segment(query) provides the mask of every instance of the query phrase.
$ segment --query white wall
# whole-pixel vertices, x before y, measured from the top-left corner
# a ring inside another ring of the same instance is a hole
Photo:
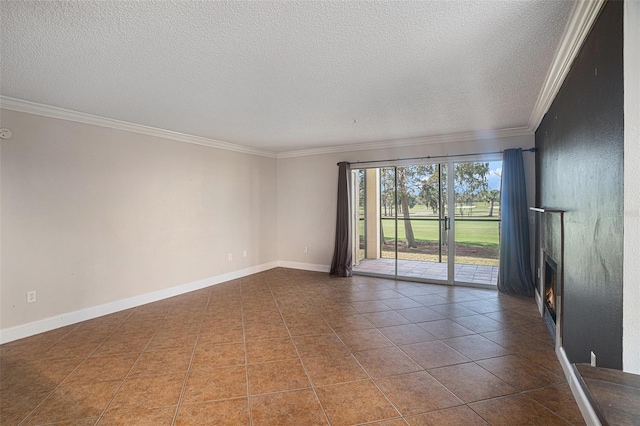
[[[91,125],[6,110],[1,110],[1,126],[13,131],[13,138],[1,142],[0,166],[1,214],[0,325],[2,330],[69,313],[277,261],[277,215],[276,160]],[[37,303],[27,304],[25,293],[30,290],[37,290]],[[227,253],[233,253],[233,261],[227,261]],[[242,250],[247,250],[247,258],[242,257]]]
[[[640,191],[640,173],[637,168],[640,163],[640,2],[627,0],[625,4],[624,27],[624,104],[625,115],[624,120],[625,139],[624,156],[624,227],[623,300],[623,370],[640,375]]]
[[[338,170],[336,164],[340,161],[367,161],[426,156],[464,154],[480,152],[497,151],[510,148],[532,148],[535,144],[534,135],[443,144],[434,144],[400,148],[346,152],[279,159],[277,176],[278,186],[278,226],[279,260],[290,266],[305,267],[328,271],[331,262],[334,246],[336,215],[337,178]],[[533,153],[524,153],[529,202],[532,206],[535,200],[535,157]],[[309,247],[308,254],[304,253],[304,246]]]

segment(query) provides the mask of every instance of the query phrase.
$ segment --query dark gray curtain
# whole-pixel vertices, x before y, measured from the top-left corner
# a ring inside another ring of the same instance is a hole
[[[337,210],[335,245],[330,274],[344,277],[348,277],[352,276],[352,254],[350,224],[349,185],[349,179],[350,169],[349,164],[345,162],[338,163],[339,168],[338,187]]]
[[[499,268],[498,289],[504,293],[534,297],[535,285],[532,274],[530,262],[530,245],[527,196],[523,161],[521,149],[504,150],[503,161],[501,204],[500,264]]]

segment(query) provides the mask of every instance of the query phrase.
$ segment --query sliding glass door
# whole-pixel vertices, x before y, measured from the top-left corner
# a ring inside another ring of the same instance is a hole
[[[360,169],[353,172],[358,178],[358,190],[353,198],[357,200],[357,240],[358,252],[355,272],[360,273],[450,284],[456,283],[494,285],[497,277],[499,210],[499,180],[500,162],[449,162]]]

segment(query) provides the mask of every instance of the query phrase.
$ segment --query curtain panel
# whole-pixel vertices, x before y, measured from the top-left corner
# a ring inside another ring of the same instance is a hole
[[[352,276],[352,255],[351,238],[350,215],[349,184],[350,167],[348,162],[338,162],[339,169],[337,199],[337,212],[335,242],[334,252],[330,272],[331,275],[336,275],[342,277],[348,277]]]
[[[528,210],[522,149],[509,149],[504,151],[503,162],[501,205],[500,261],[498,283],[498,290],[504,293],[533,297],[535,292],[535,284],[531,270]]]

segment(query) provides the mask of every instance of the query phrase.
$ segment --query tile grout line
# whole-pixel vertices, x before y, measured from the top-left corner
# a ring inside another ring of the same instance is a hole
[[[399,417],[406,422],[405,417],[401,412],[397,406],[387,395],[380,387],[373,377],[369,373],[355,356],[353,352],[344,342],[340,336],[330,324],[327,324],[340,341],[348,350],[352,358],[364,372],[367,376],[369,381],[371,381],[378,390],[385,398],[397,412]],[[374,325],[365,318],[362,318],[369,323],[373,328],[384,336],[396,347],[398,346],[383,333]],[[389,420],[394,418],[390,418],[388,419],[378,419],[377,421]],[[393,290],[392,289],[383,284],[383,286],[388,288],[389,290]],[[416,363],[417,365],[425,371],[423,367]],[[359,312],[358,315],[363,316]],[[346,303],[351,306],[349,302]],[[367,380],[366,378],[361,381]],[[356,309],[352,307],[354,310]]]
[[[125,376],[109,401],[107,405],[98,417],[95,424],[96,425],[101,421],[103,417],[109,409],[111,405],[124,385],[129,376],[135,368],[140,359],[151,342],[160,330],[160,325],[157,330],[153,334],[138,356]],[[171,307],[163,317],[159,324],[161,325],[173,308],[175,304],[175,301],[171,306]],[[133,314],[133,310],[131,314]]]
[[[247,345],[246,329],[245,318],[245,312],[243,292],[243,279],[240,279],[240,296],[243,337],[244,358],[245,360],[244,367],[245,365],[245,375],[246,385],[247,401],[249,421],[249,426],[252,426],[253,424],[252,402],[250,389],[249,374],[248,354]]]
[[[468,403],[463,401],[463,405],[467,407],[476,413],[480,417],[484,420],[489,421],[482,416],[482,415],[474,410],[468,405],[484,401],[508,397],[515,395],[523,395],[527,392],[535,390],[544,389],[544,388],[557,385],[557,383],[548,386],[535,389],[531,389],[524,391],[519,391],[514,393],[497,396],[476,400]],[[494,373],[488,370],[476,362],[479,361],[513,355],[520,356],[520,353],[511,353],[511,350],[501,345],[497,342],[491,341],[493,340],[486,338],[489,340],[499,346],[510,352],[509,354],[503,355],[475,360],[469,358],[470,362],[468,363],[472,363],[491,375],[495,377],[495,378],[512,387],[511,385],[495,375]],[[455,395],[451,390],[450,390],[436,378],[434,377],[435,380],[443,386],[450,392]],[[476,332],[472,330],[469,330],[474,332],[470,336],[476,335],[484,337],[481,333]],[[465,316],[460,316],[462,317],[448,318],[447,319],[457,323],[454,318],[460,318]],[[455,351],[458,352],[457,350],[449,345],[445,342],[441,342],[443,343]],[[556,413],[545,407],[549,411],[554,414],[558,415],[560,417],[565,420],[563,417]],[[555,374],[551,371],[547,369],[542,366],[539,366],[548,372]],[[450,302],[455,304],[460,303],[467,303],[467,301],[463,301],[459,302]],[[444,366],[440,367],[433,368],[435,369],[440,368],[445,368],[450,366]],[[511,309],[505,308],[504,310],[516,312]],[[437,338],[438,341],[447,340],[443,339]],[[460,363],[458,364],[452,364],[455,365],[460,365],[465,363]],[[479,315],[485,315],[482,313],[476,313]],[[504,328],[499,330],[506,330]],[[537,403],[541,406],[543,404]],[[459,336],[462,337],[467,337],[465,336]],[[466,357],[463,353],[462,355]],[[534,402],[538,402],[534,400]]]
[[[312,380],[307,368],[302,359],[302,357],[295,342],[288,325],[287,324],[277,299],[274,295],[270,284],[269,279],[265,279],[265,283],[266,282],[279,314],[288,333],[289,337],[298,357],[298,361],[299,361],[304,371],[308,381],[314,394],[315,398],[319,405],[328,424],[331,425],[331,422],[325,408],[320,399],[317,393],[316,386]],[[305,299],[307,299],[305,294]]]
[[[446,300],[446,302],[442,304],[459,304],[464,303],[470,301],[468,300],[462,300],[457,302],[454,300]],[[472,335],[478,335],[481,334],[471,330],[470,330]],[[476,300],[481,301],[485,301],[488,299],[484,298],[478,298]],[[440,294],[442,293],[424,293],[427,294],[434,294],[441,297]],[[445,318],[454,322],[455,322],[455,320],[451,318]],[[407,297],[404,293],[400,293],[402,296]],[[435,340],[439,341],[444,339],[442,339],[436,338]],[[469,362],[471,362],[475,363],[476,362],[470,359]],[[445,389],[446,389],[450,392],[447,387],[443,385]],[[421,365],[420,367],[424,370],[427,371]],[[463,405],[468,405],[463,402],[462,406]],[[478,313],[476,314],[480,315],[484,314]],[[379,328],[374,326],[374,328],[378,329]],[[456,351],[457,352],[453,347],[452,350]],[[412,360],[414,358],[408,357]],[[373,299],[378,301],[380,301],[377,299]],[[411,323],[415,325],[415,323],[411,322]],[[489,373],[493,375],[494,374],[489,372]],[[421,304],[424,308],[425,306]],[[394,310],[396,309],[391,309]],[[397,344],[396,347],[398,346]]]
[[[479,402],[508,397],[515,395],[525,394],[525,392],[529,392],[537,389],[532,389],[525,391],[519,391],[515,393],[503,395],[487,398],[481,399],[474,401],[468,403],[463,401],[463,405],[475,412],[479,417],[488,422],[488,420],[486,419],[479,413],[468,405]],[[476,361],[481,361],[486,359],[499,358],[503,356],[516,355],[520,355],[517,353],[508,353],[510,354],[494,357],[490,357],[477,360],[470,359],[470,363],[472,363],[493,376],[497,379],[505,383],[510,386],[508,383],[498,377],[493,373],[482,366]],[[511,350],[501,345],[497,342],[493,342],[490,338],[489,340],[508,351],[511,352]],[[434,377],[435,380],[443,386],[450,392],[455,395],[452,391],[451,391],[443,384],[436,378]],[[460,318],[459,316],[454,318],[446,318],[458,324],[455,318]],[[481,333],[476,332],[472,330],[474,334],[471,335],[476,335],[484,337]],[[557,415],[565,420],[563,417],[556,413],[545,407],[549,411]],[[441,342],[448,346],[452,349],[458,351],[449,345],[445,342]],[[511,309],[505,307],[505,310],[512,311]],[[462,301],[457,303],[467,303],[466,301]],[[476,313],[479,315],[485,315],[482,313]],[[541,366],[545,370],[554,373]],[[438,367],[439,368],[445,368],[448,366]],[[438,341],[444,340],[446,339],[439,339],[438,337]],[[549,386],[555,386],[555,384]],[[542,387],[541,390],[546,387]],[[461,365],[459,364],[453,364],[456,365]],[[542,404],[537,403],[541,406]],[[483,300],[482,298],[478,300]],[[460,337],[465,337],[464,335]]]
[[[435,377],[425,368],[416,361],[415,359],[405,352],[403,348],[402,348],[394,342],[389,339],[395,346],[398,349],[406,356],[413,361],[425,372],[431,377],[439,384],[451,394],[460,400],[464,404],[462,404],[456,406],[466,406],[469,408],[467,403],[460,398],[453,392],[442,383]],[[433,336],[437,338],[432,341],[438,341],[444,344],[449,347],[456,352],[468,359],[469,359],[469,362],[464,362],[451,365],[459,365],[468,363],[472,363],[482,368],[482,367],[473,360],[469,358],[455,349],[448,345],[440,339],[435,336]],[[386,395],[377,385],[377,384],[373,378],[371,379],[381,392],[386,396]],[[448,301],[450,302],[444,304],[450,304],[465,303],[463,302],[452,302]],[[379,327],[374,326],[375,329],[380,332],[384,335],[384,333],[377,328]],[[412,323],[410,324],[417,325],[413,321],[407,318]],[[490,372],[489,373],[501,381],[503,381],[497,377]],[[402,418],[406,421],[406,417],[402,414]],[[451,318],[446,317],[444,318],[453,321]],[[447,366],[437,367],[440,368],[449,367]],[[475,331],[474,334],[478,334]],[[393,375],[388,377],[394,377]],[[473,402],[479,402],[478,400]],[[429,307],[424,306],[428,309]],[[360,364],[359,361],[355,360]],[[363,370],[365,369],[361,366]],[[409,372],[405,374],[410,374]],[[487,399],[492,399],[491,397]],[[396,408],[398,412],[400,411]],[[433,411],[438,411],[437,409]],[[418,415],[423,413],[419,413]],[[397,310],[392,310],[395,311]],[[395,403],[394,406],[395,408]]]
[[[515,396],[523,396],[532,401],[535,405],[539,405],[543,409],[560,418],[568,423],[571,425],[575,424],[558,413],[554,411],[530,397],[525,394],[532,391],[546,389],[547,387],[556,386],[554,385],[548,386],[530,390],[520,391],[515,393],[503,395],[487,398],[481,399],[464,404],[480,417],[488,423],[489,423],[489,420],[484,418],[481,414],[472,407],[470,405],[482,402],[507,398]]]
[[[201,336],[204,324],[206,314],[208,310],[210,304],[211,298],[213,291],[213,287],[209,286],[209,293],[207,297],[207,302],[203,312],[195,343],[194,344],[186,374],[184,379],[182,388],[177,402],[176,407],[172,421],[172,426],[175,425],[187,385],[193,363],[198,344]]]
[[[84,361],[89,355],[83,359],[54,389],[45,396],[43,398],[17,425],[22,425],[27,418],[31,415],[56,391],[64,382]],[[54,346],[76,329],[80,327],[81,323],[77,323],[73,329],[66,333],[49,345],[44,347],[39,353],[45,353],[46,351]],[[27,366],[37,360],[35,359],[23,364]]]
[[[459,304],[469,302],[469,300],[462,300],[457,302],[454,300],[447,300],[446,303],[442,303],[445,304]],[[477,298],[478,301],[487,301],[487,299],[485,298]],[[478,335],[481,333],[478,333],[472,330],[469,331],[472,331],[472,335]],[[455,322],[455,320],[451,318],[445,318],[454,322]],[[462,405],[461,403],[461,406],[465,406],[469,404],[464,403],[464,400]],[[436,338],[435,340],[439,341],[444,339],[442,339]],[[470,359],[469,362],[475,363],[476,362]],[[429,293],[427,294],[433,294],[438,295],[440,294],[434,293]],[[446,389],[450,392],[447,387],[443,385],[445,389]],[[407,296],[401,293],[399,293],[403,295],[401,296],[407,297]],[[483,315],[485,314],[477,313],[479,315]],[[488,372],[494,376],[496,376],[492,374],[494,373]],[[379,328],[374,326],[374,328],[378,329]],[[456,351],[457,352],[453,347],[452,350]],[[427,370],[420,366],[422,368],[426,371]],[[411,322],[411,323],[415,325],[415,323]],[[512,311],[514,310],[510,309],[508,309]],[[379,301],[378,299],[374,299],[374,300],[378,300]],[[408,357],[412,359],[414,358]],[[473,402],[477,402],[479,401],[475,401]],[[394,343],[395,345],[395,342],[391,342]],[[423,305],[422,305],[423,307],[425,306]],[[398,347],[398,345],[395,346]],[[449,346],[448,344],[447,346]],[[508,396],[507,394],[506,396]],[[502,395],[501,397],[503,397]],[[489,399],[491,399],[490,397]],[[334,331],[335,333],[335,330]],[[427,372],[428,374],[428,371]],[[437,379],[436,380],[437,382]]]
[[[398,350],[399,350],[406,356],[414,362],[426,373],[431,377],[446,390],[464,403],[461,399],[439,381],[432,375],[429,372],[429,371],[417,362],[417,361],[404,351],[404,349],[402,348],[394,342],[389,339],[395,346]],[[384,335],[384,333],[377,328],[376,329]],[[402,415],[402,418],[406,420],[406,416]],[[415,325],[415,323],[411,322],[411,324]],[[406,374],[411,374],[409,373],[403,373]],[[393,376],[387,376],[390,377],[395,377]],[[383,391],[380,388],[381,392]],[[377,382],[376,385],[377,387]],[[421,414],[423,413],[418,413]]]
[[[35,407],[19,422],[19,426],[23,424],[47,399],[57,391],[78,368],[94,353],[95,353],[102,344],[117,331],[117,329],[133,314],[134,308],[114,329],[110,334],[105,337],[103,341],[99,344],[85,357],[76,366],[56,387],[41,400],[39,404]],[[46,348],[49,349],[59,342],[73,331],[79,327],[81,323],[78,323],[78,325],[59,339],[53,344]],[[95,422],[97,423],[99,419]]]
[[[396,348],[398,349],[406,356],[422,368],[422,371],[426,372],[430,377],[434,379],[437,383],[462,402],[463,404],[458,405],[450,407],[446,408],[465,406],[469,405],[465,402],[452,391],[442,383],[428,371],[428,369],[419,364],[416,360],[407,353],[406,353],[404,349],[399,345],[392,341]],[[469,358],[465,355],[461,353],[454,348],[448,345],[439,338],[436,336],[432,336],[436,339],[423,342],[417,342],[413,344],[432,342],[438,341],[442,343],[453,350],[469,360],[469,362],[464,362],[433,368],[443,368],[451,366],[464,364],[469,363],[475,363],[475,361]],[[437,305],[451,304],[466,303],[464,302],[457,302],[448,300],[446,303],[439,304]],[[449,321],[456,322],[452,318],[444,317],[444,319]],[[413,326],[418,324],[407,318]],[[441,320],[432,320],[434,321],[429,321],[419,322],[422,323],[427,322],[440,321]],[[429,293],[441,297],[443,297],[436,293]],[[423,307],[428,309],[431,307],[422,305]],[[424,413],[419,413],[415,415],[418,415],[428,413],[426,412]],[[376,327],[383,335],[384,333]],[[409,298],[412,300],[410,296],[404,296]],[[436,411],[440,411],[438,410],[434,410],[430,412]],[[410,374],[409,372],[404,374]],[[393,375],[388,377],[394,377]],[[435,306],[434,304],[430,306]],[[402,310],[401,308],[397,310]],[[406,346],[408,345],[401,345]]]

